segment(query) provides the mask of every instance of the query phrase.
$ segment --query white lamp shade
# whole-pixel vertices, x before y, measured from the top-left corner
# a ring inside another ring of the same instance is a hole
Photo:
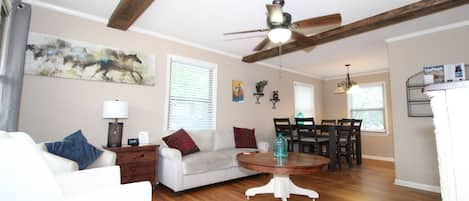
[[[124,101],[119,101],[115,100],[117,101],[104,101],[103,108],[103,118],[108,119],[119,119],[128,118],[128,103]]]
[[[290,32],[292,31],[286,28],[276,28],[274,29],[269,31],[268,36],[269,39],[274,43],[284,43],[290,39],[292,33]]]

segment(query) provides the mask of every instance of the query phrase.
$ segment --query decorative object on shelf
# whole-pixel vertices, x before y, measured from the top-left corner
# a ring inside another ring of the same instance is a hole
[[[278,133],[276,140],[274,142],[274,158],[286,158],[288,157],[287,146],[287,141],[285,137],[284,137],[282,133]]]
[[[121,147],[122,143],[123,124],[122,122],[118,122],[118,119],[124,119],[128,118],[128,103],[124,101],[114,100],[116,101],[105,101],[103,105],[103,118],[106,119],[114,119],[114,122],[109,122],[108,135],[108,141],[107,146],[110,147]]]
[[[424,83],[425,85],[437,83],[444,83],[445,81],[445,69],[444,65],[439,65],[435,66],[423,67],[424,77]]]
[[[244,103],[244,82],[240,80],[232,80],[232,101],[238,103]]]
[[[263,93],[264,89],[264,87],[268,85],[268,81],[266,80],[261,80],[263,81],[256,82],[256,93]]]
[[[430,104],[430,98],[424,94],[425,80],[424,76],[424,71],[421,71],[409,77],[406,82],[407,98],[407,103],[408,117],[431,117],[433,116]]]
[[[127,140],[127,144],[131,146],[138,146],[139,145],[139,141],[138,138],[130,138]]]
[[[260,98],[264,96],[263,90],[264,92],[264,87],[267,86],[268,82],[267,80],[263,80],[256,83],[256,92],[252,94],[256,97],[256,104],[260,104]]]
[[[272,109],[276,109],[276,103],[280,101],[279,97],[278,90],[274,90],[272,93],[272,98],[269,100],[271,101],[273,105]]]
[[[351,64],[345,64],[347,72],[345,80],[337,84],[337,87],[334,92],[336,94],[354,93],[358,90],[358,86],[356,81],[351,80],[349,71],[350,65]]]
[[[30,32],[29,35],[26,54],[25,73],[30,75],[34,75],[74,79],[91,80],[133,84],[144,85],[155,85],[155,57],[140,53],[129,51],[124,51],[84,42],[65,39],[38,33]]]
[[[457,64],[448,64],[444,65],[445,77],[445,82],[453,82],[466,80],[465,68],[465,64],[464,63],[461,63]]]

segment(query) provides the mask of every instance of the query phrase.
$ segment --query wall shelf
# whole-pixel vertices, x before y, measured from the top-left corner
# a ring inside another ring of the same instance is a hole
[[[424,89],[426,85],[424,83],[424,73],[425,72],[421,71],[409,77],[407,81],[406,81],[407,103],[408,117],[433,117],[433,115],[430,104],[430,98],[424,94]]]

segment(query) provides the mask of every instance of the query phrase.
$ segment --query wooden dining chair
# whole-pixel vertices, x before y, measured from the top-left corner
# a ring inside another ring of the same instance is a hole
[[[287,139],[288,145],[288,151],[290,152],[294,151],[294,144],[298,144],[298,140],[297,136],[293,131],[293,129],[289,118],[273,118],[276,135],[277,137],[280,133],[281,134]]]
[[[337,123],[338,122],[334,119],[325,119],[321,120],[321,125],[331,125],[335,126]],[[329,132],[327,127],[321,127],[321,129],[319,129],[320,135],[328,135],[328,131]]]
[[[309,151],[315,153],[319,155],[328,155],[328,152],[329,138],[318,135],[316,131],[315,126],[314,118],[295,118],[297,134],[298,134],[299,146],[300,153],[301,152],[305,152],[305,147],[309,145]],[[324,152],[324,147],[326,148]]]
[[[337,163],[340,170],[341,168],[341,158],[344,157],[346,158],[349,168],[353,168],[352,157],[352,144],[353,126],[354,120],[352,119],[341,119],[340,121],[340,125],[337,129],[337,153],[336,151]]]
[[[337,120],[333,119],[323,119],[322,121],[321,119],[321,124],[324,125],[335,125],[337,124]]]
[[[361,146],[358,143],[357,139],[361,133],[362,119],[353,119],[353,133],[351,138],[352,146],[352,158],[354,159],[358,158],[357,146]],[[357,162],[358,164],[358,161]]]

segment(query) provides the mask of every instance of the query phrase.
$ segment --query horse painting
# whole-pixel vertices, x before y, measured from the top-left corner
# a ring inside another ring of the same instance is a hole
[[[155,64],[151,57],[137,53],[129,53],[119,50],[108,48],[95,46],[81,42],[66,40],[35,33],[31,33],[27,46],[27,53],[25,73],[35,75],[40,75],[54,77],[95,80],[125,83],[147,85],[154,85],[154,68],[150,68],[150,64]]]

